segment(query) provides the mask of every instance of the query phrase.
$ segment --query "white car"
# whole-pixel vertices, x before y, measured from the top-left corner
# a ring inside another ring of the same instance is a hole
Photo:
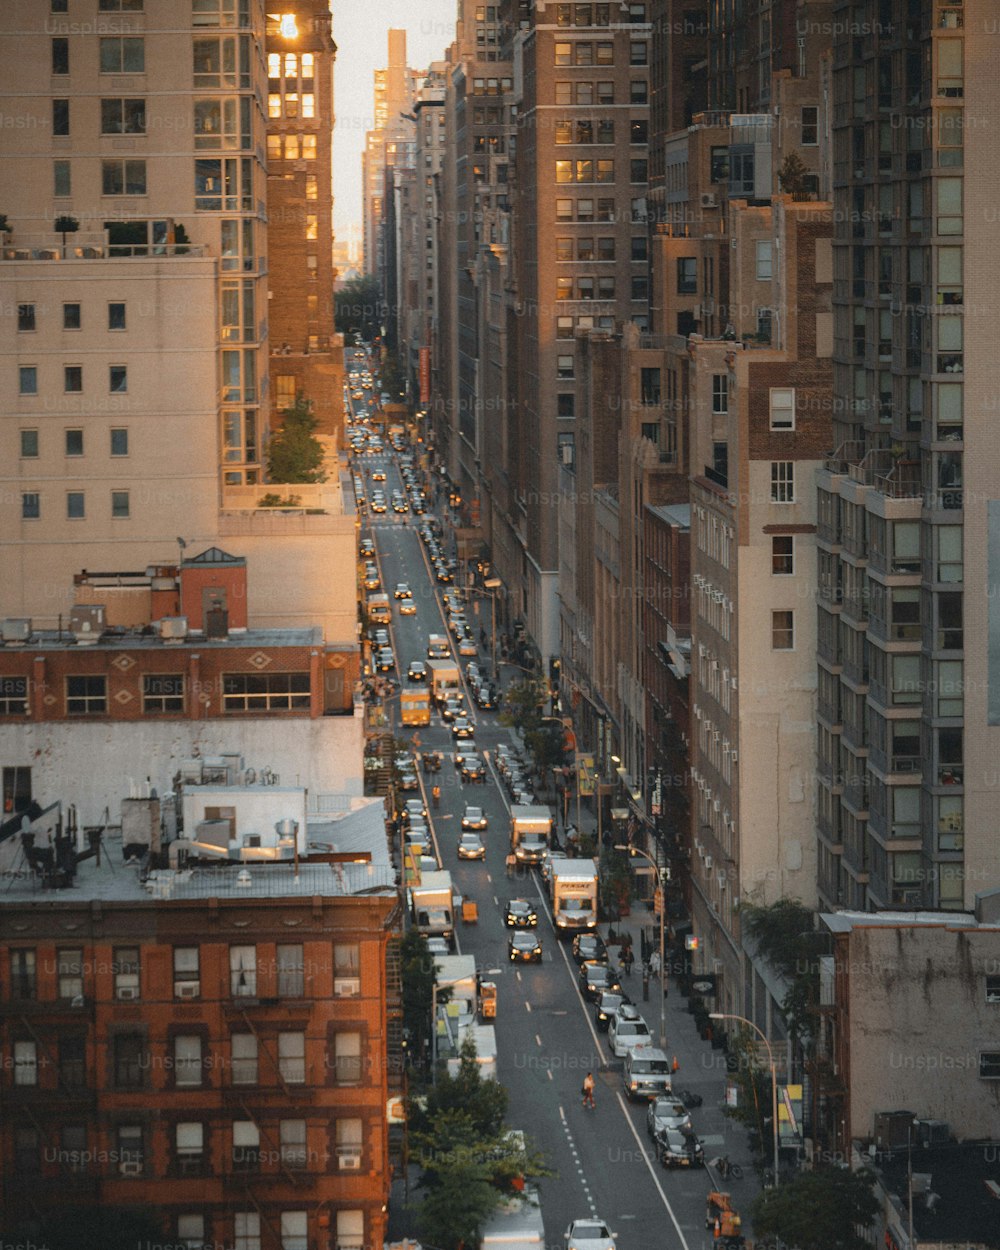
[[[613,1053],[622,1059],[633,1047],[643,1045],[647,1046],[652,1044],[652,1038],[648,1027],[637,1010],[629,1004],[622,1003],[609,1025],[608,1036]]]
[[[615,1238],[604,1222],[597,1218],[584,1218],[575,1220],[569,1225],[564,1234],[565,1250],[616,1250]]]
[[[487,829],[487,817],[480,807],[470,805],[466,805],[461,824],[463,830],[481,831]]]

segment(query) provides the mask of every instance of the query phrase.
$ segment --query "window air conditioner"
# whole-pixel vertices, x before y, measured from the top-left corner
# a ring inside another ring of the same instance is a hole
[[[139,987],[135,986],[120,986],[116,992],[116,998],[120,1001],[129,1001],[138,999],[139,995]]]
[[[723,890],[727,887],[727,877],[724,870],[719,870],[716,877],[719,888]]]
[[[706,871],[711,871],[713,864],[713,857],[710,855],[706,855],[704,858],[704,866]]]
[[[700,203],[702,208],[713,208],[717,207],[718,202],[716,194],[712,193],[702,193],[700,197]]]
[[[338,1159],[338,1165],[340,1170],[360,1170],[361,1166],[361,1153],[351,1153],[349,1154],[341,1154]]]
[[[733,765],[738,762],[738,752],[734,749],[731,755]]]
[[[361,984],[359,978],[335,978],[334,987],[334,993],[336,997],[354,997],[360,995]]]
[[[138,1176],[142,1174],[143,1169],[143,1165],[140,1161],[126,1160],[120,1163],[119,1167],[120,1175],[125,1176]]]
[[[186,982],[177,982],[174,986],[174,993],[176,998],[187,999],[192,999],[200,997],[200,981],[188,981]]]
[[[717,813],[721,811],[721,804],[719,799],[715,799],[713,802],[713,811]]]

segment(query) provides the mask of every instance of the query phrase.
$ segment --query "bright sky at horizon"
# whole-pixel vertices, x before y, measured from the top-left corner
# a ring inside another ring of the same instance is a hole
[[[336,121],[333,156],[335,238],[346,239],[348,226],[356,225],[360,229],[362,214],[361,162],[366,132],[373,126],[374,94],[374,70],[385,67],[388,57],[388,30],[393,27],[407,30],[407,61],[412,68],[425,69],[432,61],[441,60],[454,37],[457,0],[331,0],[333,35],[338,49],[334,72],[334,86]]]

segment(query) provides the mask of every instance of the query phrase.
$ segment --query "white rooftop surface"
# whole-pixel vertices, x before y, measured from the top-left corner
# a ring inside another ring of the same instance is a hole
[[[967,913],[920,911],[887,911],[878,913],[852,912],[823,913],[821,919],[832,932],[848,932],[855,928],[929,926],[956,928],[977,928],[996,929],[997,925],[978,921],[975,916]]]
[[[388,867],[391,863],[385,825],[385,807],[383,798],[372,798],[353,811],[336,819],[325,820],[307,819],[307,844],[311,850],[330,851],[341,854],[355,853],[359,855],[367,854],[373,864]]]

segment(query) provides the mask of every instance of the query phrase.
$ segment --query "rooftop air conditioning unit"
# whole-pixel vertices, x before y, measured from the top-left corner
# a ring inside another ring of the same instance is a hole
[[[700,204],[702,208],[716,208],[718,204],[717,194],[713,193],[702,193],[700,197]]]
[[[4,620],[0,624],[0,641],[6,644],[15,644],[27,642],[31,634],[31,619],[9,618]]]
[[[70,612],[69,628],[78,645],[92,645],[97,643],[104,631],[105,625],[105,605],[75,605]]]
[[[188,622],[186,617],[164,617],[159,622],[159,637],[166,642],[174,642],[183,640],[187,636],[188,628]]]

